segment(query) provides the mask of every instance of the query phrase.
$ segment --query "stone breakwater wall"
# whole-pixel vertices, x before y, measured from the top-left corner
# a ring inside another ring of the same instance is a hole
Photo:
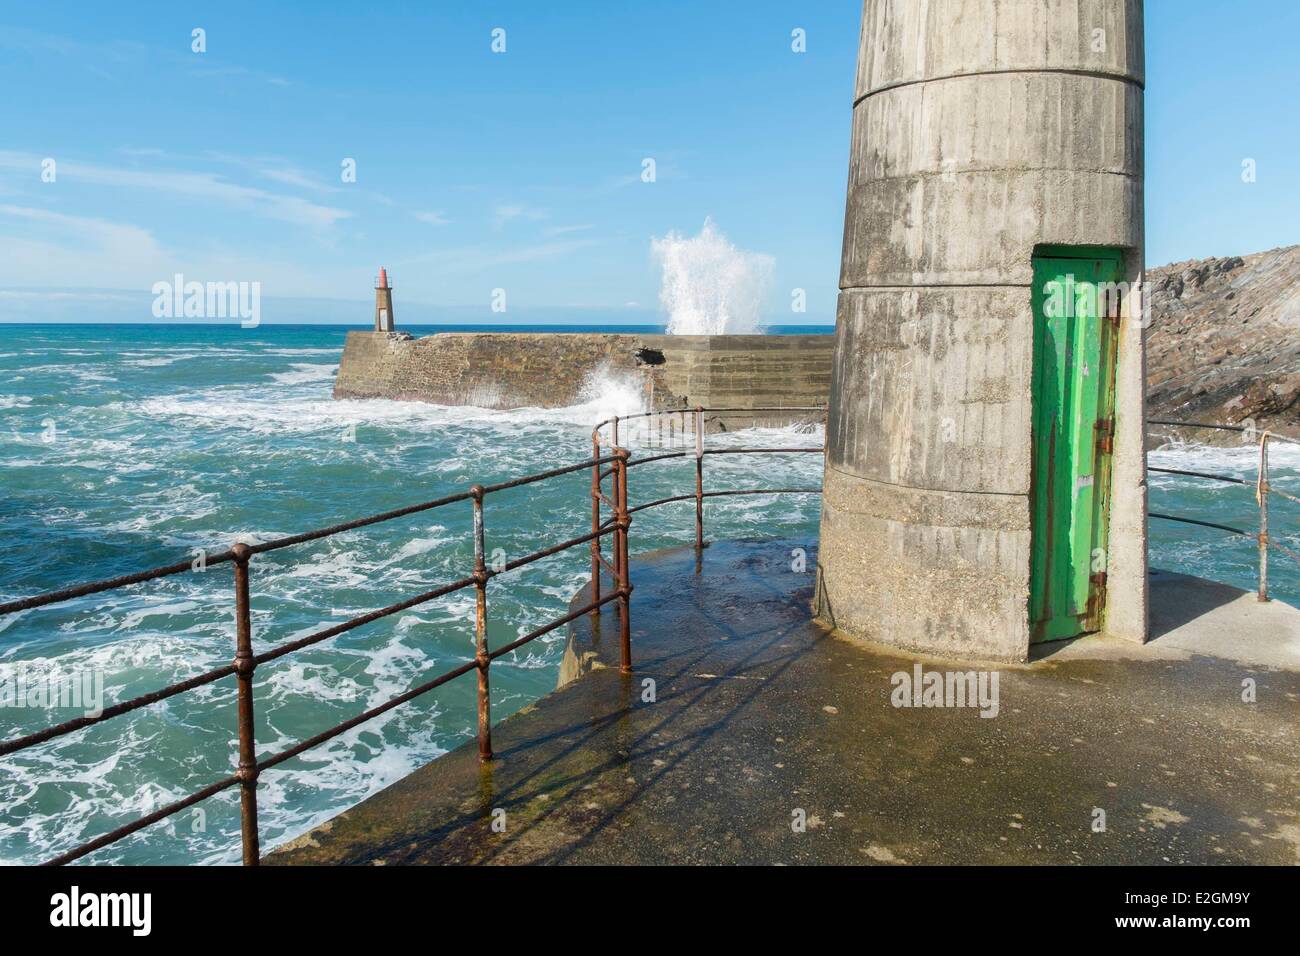
[[[578,333],[441,333],[416,339],[402,333],[349,332],[333,391],[334,399],[378,398],[504,409],[523,407],[563,407],[593,400],[592,381],[605,373],[632,383],[644,391],[646,409],[676,409],[684,406],[733,407],[825,405],[829,395],[834,336],[827,335],[744,335],[698,336]],[[720,416],[710,424],[714,428],[821,418],[817,415],[738,416]]]

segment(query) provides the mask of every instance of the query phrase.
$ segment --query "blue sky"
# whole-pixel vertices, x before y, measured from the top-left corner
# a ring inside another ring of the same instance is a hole
[[[859,1],[803,2],[465,2],[318,4],[0,4],[0,174],[0,319],[30,316],[33,289],[118,290],[132,317],[152,283],[180,271],[191,279],[260,281],[264,298],[327,300],[279,316],[367,322],[373,276],[380,263],[395,277],[398,322],[434,321],[458,305],[457,318],[507,319],[646,320],[657,308],[659,278],[649,242],[671,231],[695,235],[709,216],[738,247],[774,258],[770,321],[832,322],[840,250]],[[1147,0],[1148,262],[1244,253],[1300,242],[1300,130],[1295,103],[1300,5],[1288,0]],[[109,307],[67,296],[78,317],[92,319]],[[487,310],[495,287],[509,291],[508,316]],[[790,289],[807,289],[808,313],[790,315]],[[806,30],[807,53],[791,52],[791,29]],[[492,29],[506,30],[506,53],[492,53]],[[55,159],[56,182],[41,182],[40,162]],[[1256,161],[1257,182],[1241,182],[1242,160]],[[206,53],[190,50],[195,27],[206,30]],[[341,181],[342,162],[356,160],[356,183]],[[656,161],[656,182],[641,181],[646,158]]]

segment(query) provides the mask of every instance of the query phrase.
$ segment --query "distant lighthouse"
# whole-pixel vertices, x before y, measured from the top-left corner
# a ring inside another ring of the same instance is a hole
[[[392,300],[392,290],[389,285],[385,267],[381,267],[375,289],[376,293],[375,308],[375,332],[391,332],[395,330]]]

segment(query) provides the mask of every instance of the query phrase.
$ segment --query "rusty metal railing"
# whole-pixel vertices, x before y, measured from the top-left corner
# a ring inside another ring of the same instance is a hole
[[[615,447],[593,465],[608,466],[615,479],[614,551],[619,569],[614,591],[602,597],[594,591],[590,603],[493,650],[487,646],[487,584],[493,577],[600,538],[610,530],[601,528],[490,569],[485,563],[484,502],[489,495],[594,467],[587,461],[491,485],[474,485],[467,491],[305,533],[251,545],[241,543],[205,559],[202,568],[228,563],[233,566],[237,652],[232,663],[105,708],[96,716],[84,716],[0,743],[1,757],[111,719],[233,675],[237,682],[238,765],[235,774],[211,783],[185,797],[54,857],[46,865],[67,864],[233,787],[240,787],[242,863],[255,866],[260,860],[256,787],[261,773],[473,670],[478,675],[478,734],[480,759],[491,760],[490,667],[494,660],[615,600],[619,601],[624,633],[622,669],[630,672],[627,535],[626,478],[628,451]],[[472,502],[474,555],[471,575],[258,653],[254,651],[249,598],[250,565],[255,556],[375,524],[467,501]],[[325,731],[265,758],[257,759],[254,726],[254,673],[261,665],[385,617],[472,586],[476,591],[475,658]],[[72,587],[0,604],[0,616],[47,606],[80,597],[197,570],[190,560]]]
[[[602,455],[601,424],[593,432],[593,458],[587,461],[491,485],[474,485],[463,492],[311,531],[251,545],[243,543],[204,558],[201,568],[232,564],[236,631],[233,662],[104,708],[94,716],[84,716],[0,743],[0,756],[6,756],[232,676],[236,678],[238,759],[235,773],[46,861],[46,866],[70,863],[233,787],[239,787],[242,855],[245,866],[260,863],[257,792],[259,775],[343,733],[472,671],[477,674],[478,746],[481,761],[492,761],[490,670],[493,661],[550,632],[616,601],[619,615],[622,673],[631,673],[629,534],[632,513],[672,501],[696,499],[696,546],[703,547],[703,498],[732,494],[820,493],[821,488],[718,491],[703,491],[703,456],[717,454],[822,452],[822,448],[753,448],[705,449],[703,415],[713,409],[690,409],[696,420],[696,494],[676,496],[629,507],[627,473],[630,467],[668,458],[685,457],[688,451],[672,452],[631,460],[630,452],[617,444],[618,419],[612,419],[614,438]],[[473,565],[468,576],[260,652],[254,650],[250,605],[250,573],[253,557],[372,525],[467,501],[473,506]],[[475,649],[474,658],[312,737],[259,760],[256,752],[254,674],[259,666],[396,613],[471,587],[475,590]],[[591,531],[491,569],[486,562],[484,503],[489,495],[591,468],[593,515]],[[493,650],[487,642],[487,584],[494,577],[589,542],[592,550],[592,586],[588,603]],[[0,616],[49,606],[80,597],[198,570],[193,561],[186,561],[1,603]],[[824,412],[824,406],[801,408],[716,409],[720,412]],[[601,595],[601,568],[609,570],[614,590]],[[610,560],[604,557],[600,542],[607,534],[614,541]],[[603,479],[613,478],[609,494],[605,494]],[[601,504],[609,507],[610,517],[602,518]]]
[[[1259,518],[1257,531],[1253,533],[1240,528],[1181,516],[1148,511],[1149,517],[1219,530],[1235,535],[1255,539],[1258,550],[1258,571],[1257,600],[1264,603],[1270,600],[1268,590],[1269,550],[1270,546],[1300,561],[1300,554],[1283,545],[1270,532],[1269,497],[1273,494],[1300,504],[1300,498],[1283,490],[1272,487],[1269,477],[1269,442],[1276,441],[1300,445],[1300,439],[1249,426],[1163,420],[1147,420],[1149,426],[1215,430],[1241,433],[1245,445],[1258,434],[1258,461],[1255,481],[1219,474],[1179,469],[1171,469],[1148,466],[1147,470],[1152,472],[1199,478],[1246,486],[1254,486]]]
[[[828,406],[811,406],[697,407],[644,412],[626,416],[615,416],[599,423],[592,431],[591,524],[593,535],[614,519],[602,519],[602,504],[616,510],[620,502],[627,521],[634,513],[670,503],[694,500],[695,504],[695,549],[704,549],[704,499],[740,495],[777,494],[821,494],[822,488],[737,489],[705,492],[703,459],[710,455],[755,454],[825,454],[824,445],[813,447],[757,447],[705,448],[705,415],[760,415],[764,417],[805,416],[813,412],[825,423]],[[602,447],[620,448],[620,426],[626,428],[629,422],[650,420],[649,435],[662,439],[664,421],[669,422],[669,444],[680,434],[685,441],[688,416],[692,424],[693,447],[628,459],[627,468],[665,460],[692,457],[695,463],[695,489],[693,494],[675,495],[629,507],[626,496],[626,468],[623,473],[622,497],[610,498],[603,493],[603,479],[610,476],[610,471],[601,471]],[[606,568],[616,582],[620,581],[618,564],[604,559],[598,537],[593,537],[591,547],[592,599],[600,598],[600,568]],[[608,428],[608,441],[602,440],[602,434]],[[675,426],[680,421],[680,432]]]

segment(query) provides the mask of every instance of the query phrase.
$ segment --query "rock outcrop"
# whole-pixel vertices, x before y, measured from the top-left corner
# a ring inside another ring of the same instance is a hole
[[[1258,426],[1300,436],[1300,246],[1292,246],[1246,256],[1186,261],[1150,270],[1146,276],[1152,319],[1148,334],[1148,413],[1151,418],[1234,424],[1252,421]]]

